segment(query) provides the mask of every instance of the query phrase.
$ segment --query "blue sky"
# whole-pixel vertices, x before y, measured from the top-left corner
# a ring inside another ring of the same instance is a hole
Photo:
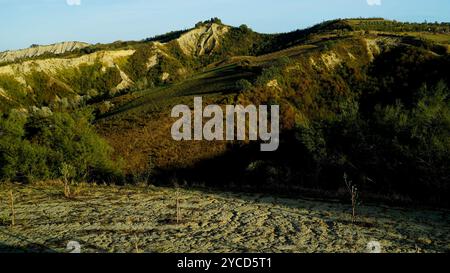
[[[104,43],[119,40],[137,40],[174,30],[192,27],[196,22],[214,17],[220,17],[224,23],[237,26],[245,23],[258,32],[271,33],[288,31],[307,27],[328,19],[355,17],[380,17],[405,21],[438,21],[450,22],[450,0],[279,0],[165,0],[161,1],[149,0],[0,0],[0,51],[27,47],[33,44],[48,44],[63,41],[82,41],[92,43]]]

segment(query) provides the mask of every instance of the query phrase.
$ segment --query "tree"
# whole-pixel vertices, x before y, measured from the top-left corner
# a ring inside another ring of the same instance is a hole
[[[0,178],[16,180],[24,178],[28,180],[43,179],[41,180],[58,178],[107,182],[112,182],[122,179],[122,174],[116,163],[111,160],[112,149],[103,139],[98,136],[90,123],[92,114],[89,112],[77,111],[73,113],[53,113],[49,116],[42,116],[34,113],[28,117],[22,113],[12,111],[8,116],[0,118]],[[73,172],[67,172],[68,168],[61,167],[61,161],[68,166],[72,166]]]

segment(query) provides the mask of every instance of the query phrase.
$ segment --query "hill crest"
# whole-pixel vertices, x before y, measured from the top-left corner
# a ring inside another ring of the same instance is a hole
[[[87,47],[90,45],[87,43],[72,41],[68,42],[62,42],[49,45],[33,45],[28,48],[24,49],[15,50],[0,52],[0,63],[12,62],[26,58],[31,58],[41,56],[48,53],[57,55],[83,48]]]

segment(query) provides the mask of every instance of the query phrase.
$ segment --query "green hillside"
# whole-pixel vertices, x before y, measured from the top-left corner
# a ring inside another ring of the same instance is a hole
[[[450,157],[449,24],[431,23],[415,24],[390,21],[375,18],[336,20],[325,22],[310,28],[281,34],[259,34],[244,25],[237,27],[225,26],[218,18],[198,23],[194,28],[133,42],[118,42],[107,45],[95,45],[61,55],[41,57],[0,65],[0,110],[3,116],[0,134],[0,178],[5,179],[53,179],[62,177],[58,166],[64,159],[55,162],[52,155],[66,153],[72,155],[65,160],[79,171],[77,179],[98,182],[134,183],[144,181],[156,184],[171,183],[243,189],[252,188],[293,193],[305,190],[323,191],[333,196],[340,195],[344,186],[344,174],[356,183],[366,198],[383,199],[392,202],[421,202],[448,207]],[[194,96],[202,96],[204,103],[231,104],[280,104],[282,132],[280,150],[269,154],[259,152],[258,143],[240,142],[175,142],[170,135],[170,128],[174,120],[170,118],[170,110],[178,104],[192,105]],[[59,146],[51,144],[54,134],[46,132],[48,124],[61,130],[76,131]],[[25,158],[33,171],[16,167]],[[74,124],[81,118],[89,124],[80,129]]]

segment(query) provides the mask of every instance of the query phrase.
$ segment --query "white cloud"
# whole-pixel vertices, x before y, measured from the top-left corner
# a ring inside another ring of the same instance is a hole
[[[381,0],[367,0],[367,4],[370,6],[381,6],[382,3]]]
[[[67,5],[72,6],[80,6],[81,4],[81,0],[66,0]]]

